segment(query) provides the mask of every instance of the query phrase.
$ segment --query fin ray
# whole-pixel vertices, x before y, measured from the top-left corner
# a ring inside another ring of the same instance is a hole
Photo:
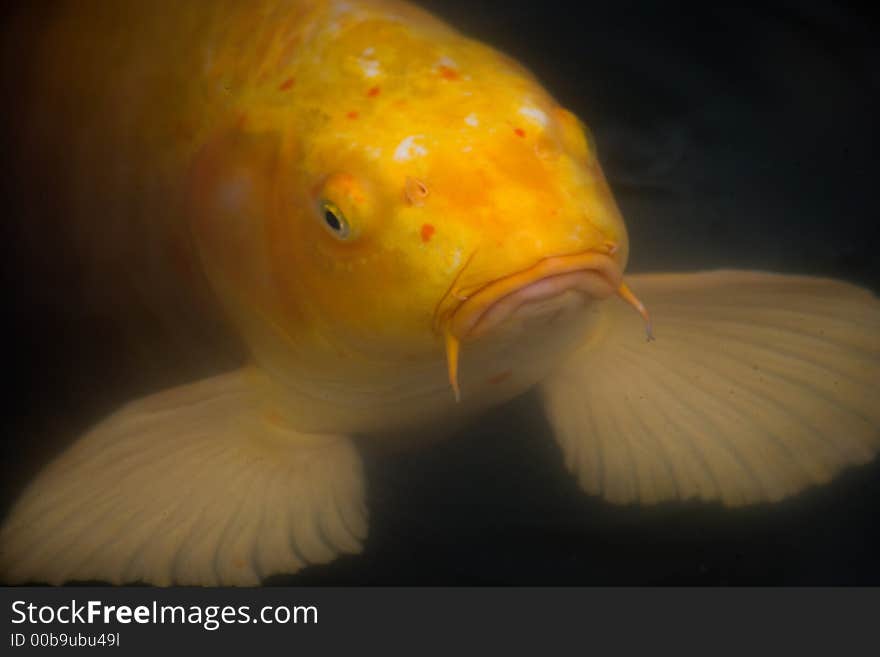
[[[0,575],[12,582],[38,581],[58,584],[72,580],[100,580],[118,583],[141,581],[156,584],[249,585],[275,573],[293,573],[311,563],[327,562],[340,554],[359,552],[366,533],[362,464],[350,440],[346,436],[307,434],[268,422],[253,370],[243,370],[163,392],[131,403],[96,426],[44,469],[19,498],[0,530]]]
[[[861,424],[870,424],[870,420],[858,408],[853,407],[850,400],[854,397],[861,400],[861,409],[870,403],[867,398],[863,399],[866,388],[859,386],[852,388],[840,386],[835,390],[827,388],[827,378],[812,379],[809,375],[809,369],[805,373],[802,365],[813,365],[812,370],[819,369],[807,357],[801,358],[792,357],[786,360],[777,358],[785,352],[784,348],[779,348],[775,352],[749,343],[744,343],[755,350],[766,354],[760,369],[762,377],[773,380],[777,384],[799,389],[805,394],[811,394],[817,404],[826,404],[827,412],[840,416],[841,411],[861,420]],[[746,381],[741,381],[739,390],[751,391],[756,404],[762,400],[770,401],[773,397],[759,396],[760,390]],[[719,354],[719,359],[726,361],[731,372],[736,371],[740,372],[749,369],[740,362],[724,354]],[[777,404],[781,412],[806,425],[813,426],[809,421],[810,416],[791,415],[791,411]],[[728,336],[724,339],[730,343],[742,342],[733,336]],[[824,368],[829,372],[845,378],[830,368]],[[831,395],[836,392],[840,393],[838,399],[834,399]],[[838,448],[843,447],[842,442],[837,444]],[[695,361],[699,359],[699,355],[695,355]],[[682,335],[688,335],[685,330]],[[681,338],[673,337],[675,341]],[[816,435],[822,435],[818,430]]]
[[[880,407],[871,396],[880,383],[880,303],[871,292],[840,281],[757,272],[720,271],[691,274],[640,275],[627,278],[652,314],[657,341],[646,343],[638,323],[622,304],[609,305],[598,333],[540,388],[550,423],[565,454],[565,460],[585,490],[618,503],[653,503],[671,499],[719,499],[729,505],[774,501],[796,493],[810,485],[825,482],[846,466],[868,462],[880,448]]]

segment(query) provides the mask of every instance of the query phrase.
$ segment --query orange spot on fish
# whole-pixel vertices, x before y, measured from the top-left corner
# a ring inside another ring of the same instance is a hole
[[[514,132],[518,137],[525,138],[526,134],[524,130],[520,128],[516,128],[515,127]]]
[[[346,115],[348,119],[354,120],[358,118],[359,114],[357,111],[351,111],[346,114]]]
[[[512,374],[512,370],[507,370],[502,372],[498,373],[487,379],[487,383],[494,385],[499,384],[508,379]]]
[[[436,231],[435,227],[430,224],[424,224],[421,228],[421,237],[422,241],[426,243],[430,241]]]
[[[283,82],[279,87],[279,90],[286,91],[292,88],[294,84],[295,80],[292,76]]]
[[[366,94],[370,97],[375,97],[379,95],[381,91],[380,87],[376,86],[371,88],[370,88]]]
[[[280,412],[276,409],[270,409],[266,411],[264,416],[266,421],[267,421],[271,424],[279,425],[283,425],[284,419]]]
[[[442,77],[447,80],[455,80],[459,78],[459,75],[457,71],[447,66],[439,66],[439,72]]]

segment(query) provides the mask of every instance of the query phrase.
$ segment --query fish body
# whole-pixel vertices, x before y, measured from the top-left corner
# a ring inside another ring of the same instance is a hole
[[[163,306],[164,321],[185,323],[201,311],[218,314],[246,348],[251,365],[131,403],[87,433],[33,481],[0,531],[0,565],[12,581],[87,579],[207,584],[252,582],[358,550],[366,534],[363,474],[352,438],[358,434],[390,435],[458,422],[537,386],[569,467],[587,491],[621,503],[697,498],[739,504],[776,500],[828,479],[842,467],[872,459],[878,447],[878,415],[866,391],[878,378],[880,308],[871,293],[840,282],[745,272],[623,277],[630,254],[626,231],[585,126],[518,63],[411,5],[387,0],[70,4],[39,20],[24,150],[57,179],[64,233],[79,257],[96,264],[125,264],[145,305]],[[629,304],[660,327],[655,343]]]
[[[458,405],[450,394],[442,333],[435,325],[468,293],[550,256],[579,254],[614,244],[613,268],[623,270],[628,252],[625,229],[579,121],[561,106],[518,64],[412,6],[396,3],[273,2],[160,4],[138,9],[139,20],[130,22],[125,4],[63,11],[43,38],[37,126],[51,160],[60,142],[71,147],[57,174],[67,182],[80,248],[92,255],[97,243],[107,249],[104,259],[132,259],[157,279],[140,284],[146,295],[171,297],[181,274],[203,273],[260,366],[274,376],[300,428],[316,431],[380,430],[468,412],[511,397],[539,381],[565,343],[551,349],[547,339],[514,340],[502,349],[498,340],[471,349],[460,385],[469,392]],[[344,211],[353,234],[341,241],[323,224],[321,202],[326,198]],[[408,200],[406,184],[425,186],[425,199]],[[492,385],[484,380],[510,370],[508,380]],[[77,53],[75,71],[70,71],[70,53]]]

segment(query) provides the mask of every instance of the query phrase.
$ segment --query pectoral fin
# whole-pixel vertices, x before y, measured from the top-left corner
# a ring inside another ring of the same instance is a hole
[[[299,433],[267,420],[253,370],[244,370],[171,390],[131,403],[89,432],[45,469],[18,500],[0,531],[0,572],[5,580],[59,583],[72,580],[99,580],[120,583],[141,581],[162,585],[252,585],[275,573],[292,573],[309,564],[328,562],[341,553],[357,553],[366,532],[362,467],[359,457],[348,437]]]
[[[610,305],[601,330],[541,387],[549,420],[564,451],[566,462],[585,490],[617,503],[653,503],[675,499],[719,499],[730,505],[779,500],[814,484],[826,482],[846,465],[867,463],[880,449],[880,304],[873,294],[855,286],[834,280],[753,272],[721,271],[708,273],[631,276],[627,281],[653,315],[656,342],[646,342],[642,322],[623,304]]]

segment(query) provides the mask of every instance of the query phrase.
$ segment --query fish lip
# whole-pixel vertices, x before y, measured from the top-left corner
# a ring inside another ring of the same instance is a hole
[[[449,311],[443,321],[447,332],[462,340],[481,336],[513,314],[524,303],[552,297],[571,289],[578,289],[598,298],[606,298],[615,294],[622,282],[622,268],[609,254],[595,250],[589,250],[572,254],[546,257],[527,268],[488,282]],[[499,310],[501,302],[507,302],[510,311]],[[493,317],[493,311],[498,311]]]

